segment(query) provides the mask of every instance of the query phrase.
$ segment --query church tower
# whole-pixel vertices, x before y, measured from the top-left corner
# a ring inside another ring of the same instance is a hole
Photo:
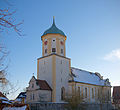
[[[47,30],[45,31],[41,38],[42,42],[42,56],[46,56],[52,54],[56,54],[62,56],[66,57],[64,56],[66,55],[65,51],[66,53],[65,49],[65,45],[66,37],[64,33],[56,27],[54,17],[53,19],[53,23],[51,27]]]
[[[69,76],[71,72],[71,61],[70,59],[66,57],[66,53],[65,46],[66,38],[67,38],[63,31],[62,31],[56,27],[54,17],[53,19],[53,23],[51,27],[49,29],[45,31],[41,37],[42,43],[42,57],[37,59],[37,79],[44,80],[46,80],[48,84],[49,84],[52,89],[52,102],[61,102],[63,99],[65,95],[68,91],[68,84]]]

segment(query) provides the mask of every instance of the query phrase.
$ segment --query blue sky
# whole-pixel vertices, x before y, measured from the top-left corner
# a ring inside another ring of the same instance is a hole
[[[23,26],[21,24],[22,29],[22,33],[26,34],[26,36],[21,37],[16,34],[12,29],[9,32],[9,34],[3,33],[0,34],[0,39],[2,43],[10,52],[8,58],[9,62],[8,75],[9,80],[15,85],[15,87],[20,89],[14,94],[10,94],[8,98],[13,98],[26,87],[28,86],[28,83],[34,72],[37,77],[37,58],[42,57],[42,47],[41,36],[47,28],[48,29],[52,24],[53,15],[55,18],[56,26],[60,29],[65,33],[67,37],[66,46],[66,56],[71,58],[71,66],[90,71],[95,72],[99,72],[105,78],[109,78],[113,87],[119,85],[120,79],[119,80],[120,74],[120,0],[19,0],[13,1],[15,0],[8,1],[12,6],[8,5],[4,0],[0,0],[0,8],[5,8],[10,7],[11,10],[16,10],[15,17],[18,22],[24,20]]]

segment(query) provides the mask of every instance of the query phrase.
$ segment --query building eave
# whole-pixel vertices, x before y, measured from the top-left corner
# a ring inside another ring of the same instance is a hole
[[[71,60],[71,59],[57,54],[53,53],[52,54],[45,56],[38,58],[37,60],[48,57],[54,55],[61,57],[66,59]]]
[[[100,85],[92,84],[83,82],[73,81],[75,80],[71,80],[67,82],[71,83],[75,82],[73,83],[79,83],[84,84],[97,86],[106,87],[112,87],[112,86]]]

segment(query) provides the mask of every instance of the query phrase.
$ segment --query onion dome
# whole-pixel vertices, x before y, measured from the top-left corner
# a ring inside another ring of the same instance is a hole
[[[62,35],[66,37],[63,31],[62,31],[56,27],[54,17],[53,18],[53,23],[51,27],[47,30],[44,32],[42,36],[49,34],[58,34]]]

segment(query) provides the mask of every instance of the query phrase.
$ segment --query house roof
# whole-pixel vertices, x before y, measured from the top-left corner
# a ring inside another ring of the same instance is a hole
[[[113,89],[113,99],[117,99],[118,100],[119,99],[120,101],[120,86],[114,86]]]
[[[26,92],[21,92],[18,96],[17,98],[26,98]]]
[[[3,96],[2,92],[0,92],[0,100],[8,100],[8,99],[4,94]]]
[[[5,95],[3,95],[0,91],[0,101],[2,101],[2,104],[11,104],[11,103]]]
[[[29,105],[27,104],[13,104],[8,106],[7,106],[2,109],[3,110],[30,110]]]
[[[103,77],[98,73],[89,72],[87,71],[75,68],[72,67],[71,69],[73,80],[73,81],[78,82],[90,84],[104,86],[111,86],[109,80],[110,79],[103,79]]]
[[[6,96],[1,93],[3,92],[0,92],[0,97],[5,97],[6,99]]]
[[[36,84],[39,85],[40,89],[43,90],[53,90],[51,88],[45,80],[36,80]]]

